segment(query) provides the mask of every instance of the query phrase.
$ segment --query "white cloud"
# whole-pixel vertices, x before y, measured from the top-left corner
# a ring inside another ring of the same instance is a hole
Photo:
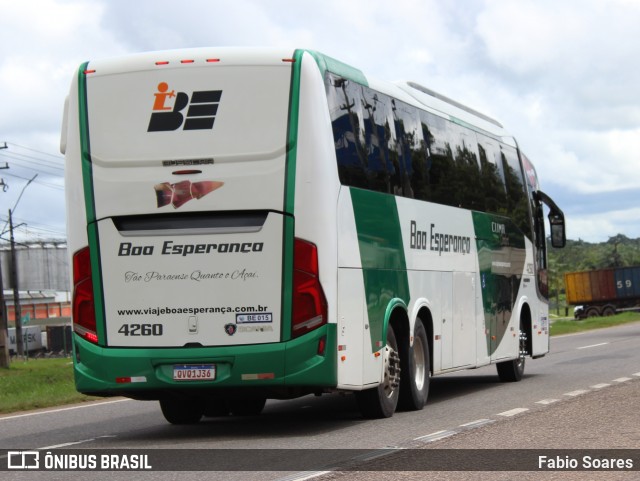
[[[588,226],[595,220],[584,213],[598,211],[598,222],[612,232],[633,233],[640,216],[636,209],[608,214],[601,209],[614,210],[615,200],[603,202],[603,194],[623,191],[632,204],[634,189],[640,189],[640,178],[637,174],[637,153],[640,142],[640,65],[637,61],[637,47],[640,43],[640,3],[636,0],[471,0],[463,2],[444,2],[437,0],[307,0],[273,0],[265,3],[257,0],[194,0],[177,3],[167,0],[35,0],[28,2],[0,0],[3,22],[0,32],[0,89],[4,109],[0,121],[0,142],[5,140],[56,154],[62,107],[73,74],[82,61],[141,51],[212,45],[308,47],[319,50],[385,80],[407,79],[416,81],[491,115],[504,123],[536,165],[544,190],[563,202],[565,211],[577,217],[568,219],[571,235],[585,239],[598,234]],[[29,200],[39,191],[31,185],[20,207],[23,216],[56,217],[56,211],[37,206],[61,204],[53,198],[59,192],[43,191],[47,202]],[[19,192],[20,183],[14,179],[11,190],[1,198],[9,205]],[[599,199],[597,206],[590,207],[591,197]]]
[[[598,213],[582,215],[577,215],[571,218],[567,225],[567,237],[576,240],[580,239],[595,242],[600,242],[608,240],[609,238],[621,233],[631,238],[640,238],[640,225],[637,221],[640,217],[640,208],[635,208],[625,209],[627,210],[615,210],[604,213]]]

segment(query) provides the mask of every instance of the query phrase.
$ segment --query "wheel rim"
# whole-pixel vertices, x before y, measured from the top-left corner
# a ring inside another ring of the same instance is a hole
[[[383,390],[387,398],[392,398],[399,385],[400,377],[400,359],[394,345],[390,345],[388,341],[385,349],[384,360],[385,367],[384,370],[384,375]]]
[[[426,364],[425,351],[423,343],[422,338],[416,336],[414,339],[413,353],[414,367],[414,381],[415,385],[418,390],[422,390],[424,386],[425,382],[426,374]]]
[[[525,359],[527,352],[527,333],[521,327],[519,338],[519,357],[516,364],[517,368],[520,370],[524,369]]]

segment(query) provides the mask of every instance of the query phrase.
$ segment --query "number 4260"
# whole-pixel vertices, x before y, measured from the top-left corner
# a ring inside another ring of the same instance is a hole
[[[126,336],[163,336],[163,324],[123,324],[117,332]]]

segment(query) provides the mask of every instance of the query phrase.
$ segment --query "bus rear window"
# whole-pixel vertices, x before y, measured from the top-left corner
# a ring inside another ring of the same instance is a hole
[[[92,156],[95,162],[137,162],[213,157],[215,161],[225,161],[272,158],[282,154],[285,145],[290,81],[290,66],[227,67],[149,70],[102,76],[95,74],[87,78],[89,128]]]

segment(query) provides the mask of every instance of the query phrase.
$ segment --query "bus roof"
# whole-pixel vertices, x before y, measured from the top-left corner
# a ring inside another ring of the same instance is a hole
[[[209,47],[169,50],[140,53],[88,62],[87,70],[94,76],[106,75],[154,69],[159,68],[166,69],[195,67],[207,64],[217,64],[229,66],[252,65],[285,65],[292,61],[297,50],[293,48]],[[361,70],[319,52],[302,48],[302,51],[312,56],[323,74],[328,71],[365,85],[407,103],[431,112],[437,115],[446,117],[453,121],[502,139],[504,142],[515,146],[515,141],[499,122],[492,118],[415,82],[400,81],[396,82],[382,81],[368,77]]]

